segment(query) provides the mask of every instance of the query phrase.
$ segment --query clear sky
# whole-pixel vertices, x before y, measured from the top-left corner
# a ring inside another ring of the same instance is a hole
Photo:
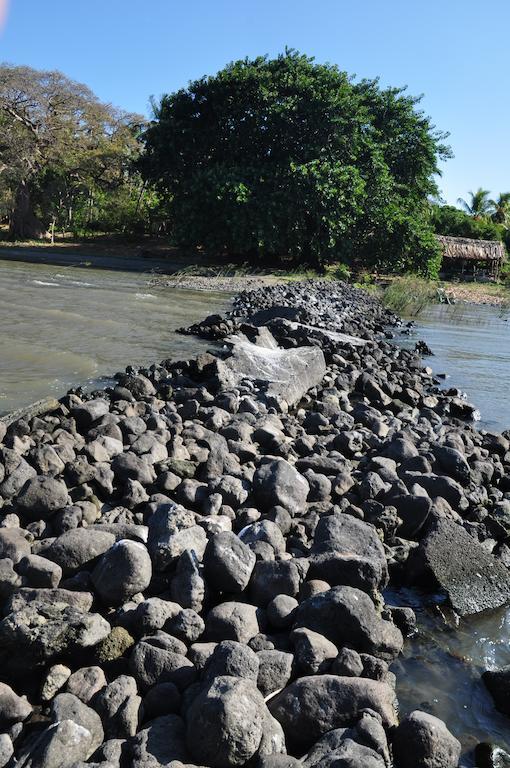
[[[383,85],[407,85],[411,94],[424,94],[423,107],[439,128],[449,131],[455,158],[446,163],[440,185],[449,203],[482,185],[495,195],[510,188],[509,123],[510,119],[509,60],[510,0],[357,0],[144,0],[7,0],[9,8],[0,38],[0,61],[48,69],[59,69],[72,78],[87,84],[100,98],[128,110],[149,114],[148,97],[177,89],[200,76],[214,73],[230,60],[264,54],[275,55],[288,46],[361,77],[380,77]]]

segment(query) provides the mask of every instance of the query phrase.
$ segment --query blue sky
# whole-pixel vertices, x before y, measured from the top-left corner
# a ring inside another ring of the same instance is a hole
[[[446,163],[440,185],[449,203],[482,185],[495,195],[510,188],[508,65],[509,0],[493,0],[484,4],[471,0],[144,0],[9,0],[7,19],[0,37],[0,61],[59,70],[91,87],[100,98],[132,111],[148,114],[148,97],[171,91],[204,74],[212,74],[230,60],[266,53],[274,56],[289,46],[362,77],[380,77],[383,85],[407,85],[411,94],[424,94],[423,107],[439,128],[449,131],[455,158]]]

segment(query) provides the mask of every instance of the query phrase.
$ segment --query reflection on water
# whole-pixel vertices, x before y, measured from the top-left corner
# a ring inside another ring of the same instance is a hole
[[[389,603],[411,605],[417,613],[419,631],[416,637],[406,641],[404,655],[391,667],[397,676],[397,691],[402,713],[418,708],[440,717],[463,745],[462,767],[475,766],[472,752],[477,743],[487,741],[496,744],[510,752],[510,719],[497,712],[481,678],[481,672],[510,664],[510,608],[503,609],[462,620],[456,625],[440,607],[427,606],[420,595],[403,590],[397,595],[388,595]],[[499,432],[510,428],[510,400],[507,393],[507,383],[510,372],[510,325],[508,314],[493,307],[459,304],[430,306],[416,320],[416,331],[409,337],[403,336],[397,341],[405,346],[413,346],[421,338],[432,348],[435,356],[423,359],[436,373],[443,372],[449,376],[443,386],[461,388],[481,411],[479,427]]]
[[[467,768],[475,765],[472,752],[478,742],[490,742],[510,751],[510,719],[498,712],[481,678],[482,671],[494,669],[510,664],[510,612],[508,608],[460,620],[458,624],[447,613],[423,596],[409,590],[402,590],[397,593],[388,593],[385,598],[389,604],[410,605],[416,611],[418,622],[418,635],[406,641],[403,655],[393,664],[392,671],[397,675],[397,693],[402,714],[419,708],[444,720],[454,735],[461,741],[463,748],[462,766]]]
[[[423,339],[432,349],[434,356],[423,360],[437,373],[442,372],[450,375],[444,385],[458,387],[467,393],[469,401],[474,403],[481,411],[482,420],[478,426],[494,431],[510,430],[510,399],[507,395],[507,383],[510,370],[510,326],[509,315],[494,307],[463,304],[450,305],[433,305],[424,310],[416,322],[416,330],[411,337],[402,336],[396,340],[405,346],[414,346],[418,338]]]
[[[184,326],[224,308],[228,301],[226,295],[148,287],[148,275],[73,267],[68,268],[0,261],[0,413],[9,411],[48,395],[61,396],[70,387],[116,372],[129,364],[149,364],[167,357],[183,358],[195,354],[199,348],[212,345],[192,337],[179,336],[174,332],[177,327]]]

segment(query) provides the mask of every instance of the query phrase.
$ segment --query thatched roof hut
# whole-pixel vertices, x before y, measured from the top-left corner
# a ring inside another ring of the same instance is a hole
[[[474,273],[479,269],[486,271],[490,276],[497,279],[506,256],[505,248],[502,242],[498,241],[478,240],[469,238],[455,237],[436,235],[443,249],[443,265],[446,270],[459,269],[464,272],[467,266],[471,266]]]

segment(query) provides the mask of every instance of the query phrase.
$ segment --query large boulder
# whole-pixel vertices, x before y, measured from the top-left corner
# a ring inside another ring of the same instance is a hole
[[[461,751],[461,744],[449,731],[443,721],[429,714],[416,710],[411,713],[403,719],[395,731],[393,742],[393,749],[395,768],[457,768]]]
[[[372,709],[380,715],[386,728],[396,724],[395,693],[387,684],[369,679],[346,677],[325,674],[299,678],[269,701],[268,705],[271,713],[281,724],[283,728],[289,752],[299,757],[305,752],[324,734],[334,729],[354,725],[364,709]]]
[[[152,563],[146,548],[142,543],[128,540],[121,540],[113,545],[103,556],[92,572],[92,582],[102,601],[109,605],[116,605],[121,604],[137,593],[141,593],[149,586],[152,575]]]
[[[248,584],[256,561],[256,557],[252,550],[233,533],[225,531],[217,534],[210,539],[204,554],[204,571],[207,582],[214,590],[230,592],[242,592]]]
[[[264,347],[245,341],[234,340],[230,356],[224,361],[230,375],[228,384],[232,386],[244,379],[251,379],[261,383],[268,395],[282,398],[290,405],[297,403],[309,389],[319,384],[326,373],[326,364],[322,350],[316,346],[300,347],[287,350]]]
[[[133,737],[127,745],[130,768],[160,768],[164,766],[190,764],[190,759],[185,742],[185,725],[182,719],[176,715],[170,714],[156,718],[149,723]]]
[[[23,514],[30,519],[39,519],[48,515],[66,506],[68,499],[68,490],[65,483],[50,476],[38,475],[28,481],[17,498],[17,504]]]
[[[251,680],[225,676],[215,677],[212,683],[195,698],[187,714],[187,746],[197,765],[207,765],[213,768],[229,768],[243,765],[256,754],[262,740],[267,712],[262,695]]]
[[[320,518],[314,536],[314,542],[311,552],[308,578],[322,579],[333,586],[346,585],[359,588],[369,592],[374,592],[386,585],[388,578],[387,564],[384,549],[374,527],[350,515],[338,513]]]
[[[256,500],[264,510],[276,506],[283,507],[292,513],[298,512],[304,509],[309,491],[309,485],[306,479],[288,462],[283,459],[273,459],[267,458],[262,460],[253,477],[253,492]]]
[[[65,532],[55,539],[50,545],[39,552],[44,557],[58,564],[62,569],[64,575],[69,575],[77,571],[90,566],[95,560],[106,552],[115,542],[115,536],[111,533],[92,528],[76,528]]]
[[[88,613],[61,603],[50,604],[34,602],[22,610],[10,614],[0,622],[0,661],[5,672],[10,677],[24,676],[32,670],[42,666],[57,656],[62,657],[71,655],[82,649],[95,646],[110,633],[110,624],[98,614]]]
[[[305,627],[321,634],[340,648],[344,646],[388,660],[394,659],[401,651],[403,644],[403,638],[399,629],[391,622],[382,619],[370,597],[364,592],[358,589],[346,586],[338,586],[315,595],[302,602],[296,611],[295,620],[295,627]]]
[[[410,582],[432,589],[440,588],[447,596],[454,610],[461,616],[473,614],[486,610],[497,608],[510,602],[510,573],[506,567],[494,557],[459,525],[447,519],[438,519],[407,563],[407,571]]]

